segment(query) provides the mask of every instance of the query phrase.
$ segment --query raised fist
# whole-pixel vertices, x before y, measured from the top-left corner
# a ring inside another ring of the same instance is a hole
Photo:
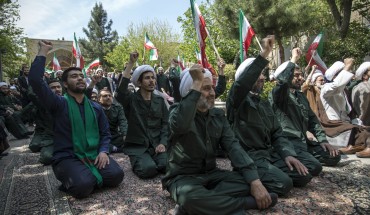
[[[135,52],[130,53],[130,63],[134,63],[138,60],[139,54],[136,50]]]
[[[200,81],[202,82],[204,78],[203,72],[204,74],[204,69],[202,65],[198,64],[194,64],[190,69],[189,72],[194,82],[195,81]]]
[[[262,44],[261,42],[262,47],[263,51],[262,49],[261,56],[265,58],[269,55],[272,50],[273,46],[275,42],[275,38],[274,35],[268,35],[268,36],[263,39],[262,40]]]
[[[291,61],[294,63],[296,63],[298,61],[302,54],[302,50],[301,52],[300,48],[294,48],[292,51],[292,57]]]
[[[224,69],[226,64],[225,63],[224,59],[220,58],[217,63],[218,68],[220,69]]]

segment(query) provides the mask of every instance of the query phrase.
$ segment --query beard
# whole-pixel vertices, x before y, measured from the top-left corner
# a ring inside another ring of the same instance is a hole
[[[212,109],[214,106],[214,102],[208,102],[208,99],[202,95],[199,99],[197,103],[197,108],[200,109]]]
[[[263,86],[261,87],[260,87],[255,84],[256,85],[253,85],[251,92],[255,93],[256,94],[261,94],[263,90]]]
[[[70,88],[69,90],[74,93],[79,94],[81,94],[85,92],[86,88],[82,89],[78,88]]]

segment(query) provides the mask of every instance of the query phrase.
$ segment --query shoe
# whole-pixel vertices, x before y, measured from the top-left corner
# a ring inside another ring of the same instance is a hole
[[[356,153],[356,156],[360,158],[370,158],[370,147],[366,147],[365,149],[361,151]]]
[[[252,209],[253,211],[253,209],[257,210],[258,208],[257,202],[256,201],[254,197],[250,196],[248,196],[247,199],[246,209],[248,210]],[[272,201],[270,205],[266,209],[273,207],[277,204],[278,200],[278,195],[275,193],[269,193]]]
[[[186,215],[188,214],[184,209],[183,207],[177,204],[176,205],[174,209],[173,215]]]
[[[339,151],[343,154],[356,154],[354,153],[359,152],[365,149],[365,146],[357,146],[349,145],[348,147],[344,148],[340,148]]]

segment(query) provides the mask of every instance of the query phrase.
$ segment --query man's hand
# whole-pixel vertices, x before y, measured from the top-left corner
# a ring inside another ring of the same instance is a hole
[[[130,52],[130,56],[129,63],[133,64],[137,62],[139,55],[140,54],[136,51],[135,51],[131,53]]]
[[[109,165],[109,156],[104,152],[100,152],[96,159],[95,160],[94,165],[99,169],[105,168],[106,165]]]
[[[274,35],[268,35],[268,36],[263,39],[262,40],[262,44],[261,42],[262,48],[263,49],[260,54],[260,55],[265,58],[267,58],[270,53],[272,50],[273,46],[275,42],[275,38]]]
[[[5,113],[5,116],[9,116],[13,115],[14,112],[8,109],[7,109]]]
[[[201,92],[201,89],[204,77],[204,69],[201,65],[197,64],[195,64],[190,68],[189,72],[193,80],[193,83],[191,89],[193,89],[197,91]]]
[[[346,58],[345,60],[344,58],[344,63],[345,65],[343,70],[349,71],[351,72],[352,70],[352,66],[353,68],[354,62],[355,62],[353,58]]]
[[[260,210],[268,208],[272,202],[271,198],[268,192],[259,179],[252,181],[250,185],[251,185],[251,195],[256,199],[257,205]]]
[[[165,146],[162,144],[160,144],[155,148],[155,152],[156,154],[165,152],[166,150]]]
[[[17,111],[18,111],[22,110],[22,106],[15,104],[14,106]]]
[[[324,142],[320,144],[324,151],[327,152],[325,151],[329,150],[330,156],[334,157],[339,155],[339,151],[332,146],[332,145],[327,142]]]
[[[226,64],[225,63],[224,59],[220,58],[219,58],[217,63],[218,69],[218,74],[220,75],[224,75],[224,69]]]
[[[301,52],[300,48],[294,48],[292,51],[292,56],[291,61],[292,63],[296,63],[298,61],[302,54],[302,50]]]
[[[39,47],[38,56],[46,56],[49,51],[52,50],[53,46],[51,42],[44,40],[40,40],[38,44],[39,44]]]
[[[291,171],[293,171],[295,167],[297,170],[300,175],[307,175],[309,173],[307,168],[297,159],[291,156],[287,156],[285,159],[285,162],[290,170]]]

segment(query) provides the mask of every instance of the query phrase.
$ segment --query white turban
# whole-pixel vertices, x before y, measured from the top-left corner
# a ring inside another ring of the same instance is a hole
[[[313,74],[311,79],[311,83],[314,83],[316,79],[320,76],[324,76],[322,72],[319,70],[315,70],[314,74]]]
[[[143,74],[145,72],[151,72],[153,73],[155,78],[156,78],[156,74],[153,68],[149,65],[142,65],[138,67],[137,67],[134,71],[132,75],[131,81],[137,88],[138,84],[138,80],[142,73]]]
[[[235,81],[238,80],[239,76],[243,73],[248,66],[250,66],[255,59],[256,58],[249,58],[247,59],[240,64],[235,74]]]
[[[370,62],[366,62],[362,63],[356,71],[355,76],[357,80],[361,80],[364,73],[369,69],[370,69]]]
[[[92,93],[94,93],[98,94],[98,90],[94,88],[93,87]]]
[[[287,61],[283,63],[275,70],[274,75],[275,80],[286,68],[289,62],[290,61]]]
[[[193,83],[193,80],[189,72],[189,69],[185,69],[181,74],[180,76],[181,80],[179,89],[180,91],[181,96],[184,97],[187,95],[190,90]],[[204,76],[204,78],[210,78],[212,83],[212,73],[207,69],[205,69]]]
[[[5,82],[0,82],[0,87],[4,86],[8,86],[9,85]]]
[[[335,75],[339,72],[344,68],[344,63],[340,61],[338,61],[334,63],[331,67],[326,70],[325,75],[325,76],[327,80],[332,81]]]
[[[10,90],[16,90],[18,89],[14,86],[12,86],[11,85]]]

